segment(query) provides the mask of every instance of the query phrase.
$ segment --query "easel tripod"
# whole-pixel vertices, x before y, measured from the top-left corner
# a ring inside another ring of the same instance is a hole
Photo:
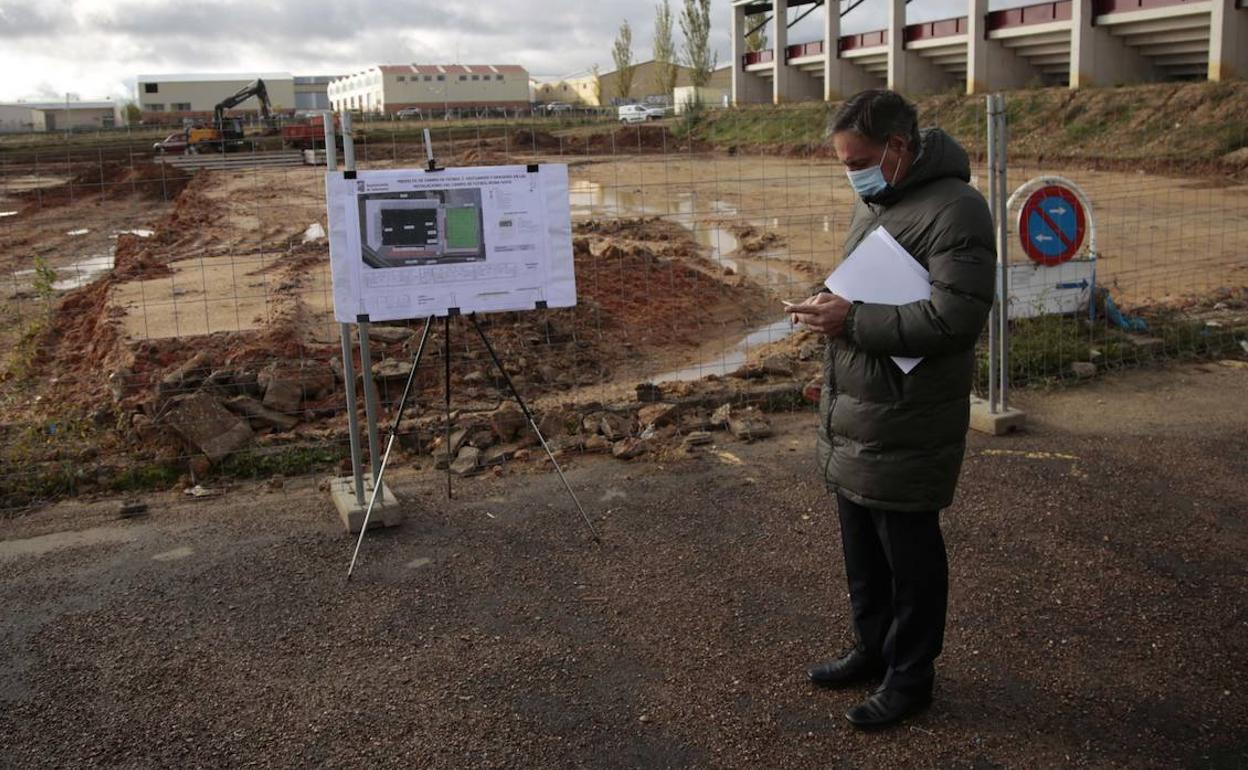
[[[395,415],[389,429],[385,450],[378,469],[347,575],[348,581],[352,576],[378,494],[382,490],[384,476],[420,363],[423,357],[435,317],[430,315],[426,320]],[[599,534],[576,496],[532,414],[474,313],[467,316],[488,352],[494,365],[555,469],[565,489],[577,508],[595,543],[600,543]],[[444,348],[445,428],[444,445],[447,455],[447,497],[452,498],[451,475],[451,422],[450,417],[451,395],[451,317],[460,314],[458,308],[451,308],[444,317]],[[427,172],[440,171],[433,156],[427,129],[425,135],[428,160]]]

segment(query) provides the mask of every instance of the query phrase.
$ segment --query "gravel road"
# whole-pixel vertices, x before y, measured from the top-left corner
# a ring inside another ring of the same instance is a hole
[[[1033,418],[1027,433],[996,439],[972,435],[959,500],[944,516],[952,582],[949,628],[933,709],[908,725],[879,734],[857,734],[841,715],[864,691],[815,691],[804,682],[804,664],[837,651],[847,641],[847,604],[835,514],[813,468],[813,415],[783,415],[774,438],[748,445],[726,440],[690,459],[664,463],[588,458],[571,461],[570,479],[603,532],[604,546],[592,546],[552,474],[523,469],[457,484],[457,500],[446,502],[440,475],[400,468],[394,488],[410,506],[405,526],[368,537],[355,580],[343,580],[351,548],[315,479],[233,488],[220,498],[192,502],[168,493],[149,497],[146,517],[119,521],[117,499],[68,502],[0,524],[0,767],[804,768],[857,767],[1243,767],[1248,765],[1248,409],[1248,371],[1207,364],[1124,374],[1073,389],[1019,396]]]

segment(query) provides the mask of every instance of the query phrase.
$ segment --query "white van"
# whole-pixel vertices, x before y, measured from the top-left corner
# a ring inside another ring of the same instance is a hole
[[[636,104],[631,104],[618,107],[618,118],[621,123],[625,123],[644,122],[648,120],[655,120],[663,118],[666,113],[664,109],[660,107],[648,107],[644,105]]]

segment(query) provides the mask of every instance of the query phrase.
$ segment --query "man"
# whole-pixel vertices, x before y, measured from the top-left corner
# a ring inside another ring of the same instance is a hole
[[[984,198],[970,186],[968,154],[941,129],[918,130],[915,108],[894,92],[873,89],[853,96],[834,115],[830,128],[834,150],[858,196],[844,253],[848,254],[876,227],[883,227],[930,272],[931,299],[898,306],[851,302],[825,291],[789,308],[797,320],[828,336],[818,441],[819,461],[830,491],[836,493],[856,644],[841,656],[809,668],[809,679],[820,686],[843,687],[883,677],[881,684],[845,715],[856,727],[869,728],[893,724],[925,708],[931,702],[935,660],[942,648],[948,590],[947,561],[938,512],[951,504],[964,453],[976,343],[993,302],[995,253],[993,224]],[[923,357],[921,364],[905,375],[889,358],[894,355]]]

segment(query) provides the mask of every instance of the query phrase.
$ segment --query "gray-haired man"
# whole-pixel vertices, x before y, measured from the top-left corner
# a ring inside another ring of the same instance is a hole
[[[853,303],[824,291],[789,309],[800,321],[828,336],[818,453],[827,485],[837,496],[856,643],[845,655],[809,668],[809,679],[822,686],[841,687],[881,677],[883,682],[845,716],[858,727],[880,727],[900,721],[930,704],[934,680],[934,661],[942,649],[948,589],[947,559],[938,514],[952,502],[964,453],[976,343],[993,300],[995,254],[993,224],[984,198],[971,186],[968,154],[941,129],[918,130],[915,108],[892,91],[866,91],[849,99],[832,118],[831,142],[858,196],[844,253],[848,254],[876,227],[883,227],[930,272],[931,299],[899,306]],[[924,357],[909,375],[891,362],[893,355]]]

